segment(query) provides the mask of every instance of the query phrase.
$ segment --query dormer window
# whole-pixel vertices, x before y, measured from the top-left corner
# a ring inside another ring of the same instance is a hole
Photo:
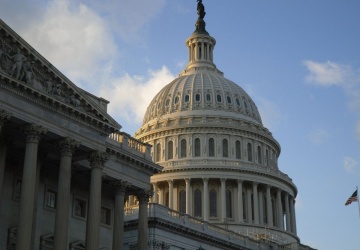
[[[201,95],[200,94],[196,94],[195,97],[195,101],[198,102],[201,100]]]
[[[179,96],[176,96],[174,100],[174,104],[177,104],[179,101]]]
[[[222,98],[221,95],[218,94],[216,100],[217,98],[217,102],[221,103],[222,102]]]
[[[230,104],[232,103],[232,101],[230,96],[227,96],[227,103]]]

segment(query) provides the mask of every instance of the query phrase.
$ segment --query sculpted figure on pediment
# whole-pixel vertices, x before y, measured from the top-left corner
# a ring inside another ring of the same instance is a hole
[[[17,52],[9,58],[13,60],[13,64],[10,75],[13,76],[13,75],[16,70],[16,74],[15,78],[18,79],[19,79],[21,71],[23,68],[23,62],[27,60],[27,59],[21,52],[19,48],[15,51]]]
[[[3,46],[1,46],[0,49],[0,73],[8,74],[8,70],[11,66],[12,61],[11,61],[10,57],[6,51],[5,47]]]

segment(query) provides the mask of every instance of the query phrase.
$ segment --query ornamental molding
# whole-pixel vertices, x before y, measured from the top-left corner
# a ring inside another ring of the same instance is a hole
[[[96,152],[92,152],[89,156],[89,159],[91,168],[101,168],[99,169],[103,170],[105,162],[109,159],[109,155],[107,153],[98,151],[94,151]]]
[[[109,102],[104,99],[96,97],[79,88],[67,78],[36,51],[9,27],[5,23],[0,20],[0,88],[6,90],[35,104],[49,109],[83,124],[89,126],[103,134],[110,134],[111,132],[118,131],[121,127],[113,118],[106,113],[106,106]]]

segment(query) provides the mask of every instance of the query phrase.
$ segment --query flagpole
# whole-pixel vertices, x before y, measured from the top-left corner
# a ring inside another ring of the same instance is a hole
[[[359,212],[359,219],[360,217],[360,204],[359,197],[358,186],[356,186],[357,193],[357,197]]]

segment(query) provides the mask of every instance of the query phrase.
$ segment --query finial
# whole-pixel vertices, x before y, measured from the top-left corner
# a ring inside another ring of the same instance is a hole
[[[202,0],[197,0],[198,4],[197,5],[197,12],[199,17],[197,18],[202,19],[205,17],[205,13],[206,14],[204,5],[202,4]]]

